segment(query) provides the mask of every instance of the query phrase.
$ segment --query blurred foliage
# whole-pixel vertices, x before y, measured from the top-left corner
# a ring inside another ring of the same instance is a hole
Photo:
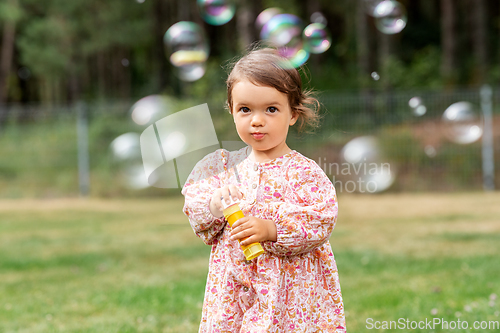
[[[385,89],[426,88],[440,88],[445,84],[441,76],[441,67],[444,61],[441,40],[448,37],[441,30],[442,10],[439,2],[411,1],[401,0],[408,10],[408,25],[401,33],[385,37],[389,48],[384,51],[381,35],[376,29],[372,18],[365,14],[360,16],[357,6],[362,6],[362,1],[341,0],[333,2],[324,0],[298,1],[271,0],[263,1],[240,0],[235,18],[224,26],[211,26],[203,22],[197,10],[195,1],[149,0],[142,3],[132,0],[74,0],[70,1],[56,0],[4,0],[0,5],[0,33],[7,31],[7,22],[15,23],[15,42],[12,63],[4,80],[8,87],[7,102],[37,102],[50,103],[71,102],[77,99],[116,99],[134,100],[153,93],[165,93],[192,98],[224,94],[225,73],[220,66],[241,53],[244,46],[243,35],[251,36],[254,41],[258,40],[258,32],[253,24],[243,25],[238,23],[245,15],[253,21],[264,8],[277,7],[299,16],[307,23],[311,14],[320,10],[328,20],[328,28],[332,36],[332,46],[326,53],[318,55],[312,54],[308,62],[310,74],[310,85],[321,91],[369,89],[382,85]],[[475,85],[485,82],[497,82],[500,76],[497,62],[499,50],[499,4],[495,2],[483,2],[485,10],[482,17],[474,14],[478,4],[465,0],[455,1],[456,36],[451,36],[456,39],[455,61],[456,85]],[[206,31],[212,48],[205,76],[195,83],[180,82],[166,56],[163,43],[163,35],[170,26],[181,20],[190,20],[201,24]],[[368,48],[368,68],[362,69],[359,50],[361,35]],[[484,44],[478,43],[473,25],[479,20],[484,23]],[[487,62],[481,64],[476,57],[476,48],[485,49]],[[372,70],[381,73],[381,82],[374,82],[369,75]],[[28,68],[31,76],[16,78],[20,68]],[[485,75],[477,74],[479,65],[485,65]],[[365,23],[366,30],[360,31],[360,21]]]

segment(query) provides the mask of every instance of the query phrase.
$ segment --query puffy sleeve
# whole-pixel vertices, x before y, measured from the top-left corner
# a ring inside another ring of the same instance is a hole
[[[334,186],[323,171],[314,161],[308,160],[300,162],[292,162],[288,170],[284,181],[289,183],[283,202],[271,202],[271,216],[277,227],[277,242],[264,242],[263,245],[266,250],[274,254],[284,256],[301,254],[311,251],[327,242],[336,224],[338,212],[338,205]]]
[[[221,187],[225,173],[224,168],[227,151],[220,149],[206,156],[202,160],[198,162],[189,176],[181,192],[185,198],[185,203],[182,211],[187,215],[191,226],[198,237],[200,237],[208,246],[216,243],[219,234],[223,229],[226,223],[225,217],[218,218],[214,217],[210,211],[209,205],[212,196],[215,190]]]

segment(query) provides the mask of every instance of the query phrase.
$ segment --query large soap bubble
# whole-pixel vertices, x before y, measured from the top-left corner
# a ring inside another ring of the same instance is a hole
[[[276,7],[272,7],[264,10],[257,16],[255,23],[258,32],[260,33],[265,24],[273,17],[275,16],[283,13],[282,9]]]
[[[380,145],[376,138],[371,136],[364,136],[355,138],[348,142],[343,148],[341,152],[341,158],[345,165],[344,169],[342,173],[348,177],[352,183],[354,189],[359,192],[363,193],[367,192],[372,193],[384,191],[390,187],[394,181],[395,177],[395,172],[388,161],[385,158],[381,150]],[[345,189],[350,190],[346,181]]]
[[[463,102],[458,102],[451,105],[446,109],[442,117],[442,120],[444,124],[445,134],[449,140],[456,143],[463,144],[469,144],[474,142],[481,138],[483,131],[480,116],[471,103],[462,101]]]
[[[385,0],[363,0],[363,8],[367,15],[374,16],[375,14],[375,10],[378,4]]]
[[[131,117],[134,122],[138,125],[148,125],[166,116],[171,113],[172,104],[173,102],[168,98],[164,96],[158,95],[151,95],[143,98],[136,102],[131,108]]]
[[[304,29],[303,33],[303,37],[309,52],[317,54],[322,53],[329,49],[331,45],[331,38],[327,30],[325,25],[321,23],[311,23]]]
[[[235,5],[234,0],[197,0],[197,4],[201,15],[205,22],[209,24],[218,26],[223,25],[230,21],[234,17],[235,11]]]
[[[305,63],[309,57],[309,52],[304,49],[304,43],[302,38],[303,24],[302,20],[296,16],[291,14],[279,14],[272,17],[263,27],[260,34],[260,38],[267,41],[272,45],[276,47],[283,56],[290,60],[291,66],[298,67]]]
[[[195,81],[201,78],[205,72],[205,65],[208,58],[209,50],[209,46],[202,29],[199,25],[193,22],[185,21],[181,21],[171,26],[164,35],[164,42],[170,55],[170,61],[178,70],[178,75],[181,80],[188,81]]]
[[[112,141],[110,145],[110,149],[113,159],[117,166],[120,173],[124,180],[126,186],[133,189],[141,189],[149,187],[148,181],[143,171],[140,143],[140,137],[138,133],[130,132],[119,136]]]
[[[385,0],[377,4],[374,11],[375,22],[377,29],[381,32],[385,34],[395,34],[401,32],[405,28],[407,21],[406,9],[402,4],[397,1],[391,0]]]

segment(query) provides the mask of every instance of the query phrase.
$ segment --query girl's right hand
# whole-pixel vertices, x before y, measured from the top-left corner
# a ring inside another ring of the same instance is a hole
[[[234,200],[232,201],[238,200],[243,198],[243,194],[239,190],[237,186],[230,184],[232,185],[227,185],[223,187],[216,190],[213,195],[210,202],[210,211],[214,217],[219,218],[223,216],[223,209],[222,200],[226,200],[226,203],[230,203],[229,196]]]

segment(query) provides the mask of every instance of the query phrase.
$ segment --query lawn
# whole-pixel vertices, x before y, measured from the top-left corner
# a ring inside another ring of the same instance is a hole
[[[166,199],[126,200],[74,199],[34,200],[0,200],[0,332],[183,332],[197,332],[201,311],[210,248],[194,235],[182,211],[183,197]],[[346,311],[348,332],[384,331],[374,327],[403,320],[408,324],[438,320],[470,325],[468,329],[417,328],[412,332],[498,332],[499,329],[473,330],[474,321],[500,322],[500,266],[500,193],[476,193],[451,194],[392,194],[368,196],[342,194],[340,198],[340,215],[331,242],[337,261]],[[410,331],[404,328],[385,331]]]

